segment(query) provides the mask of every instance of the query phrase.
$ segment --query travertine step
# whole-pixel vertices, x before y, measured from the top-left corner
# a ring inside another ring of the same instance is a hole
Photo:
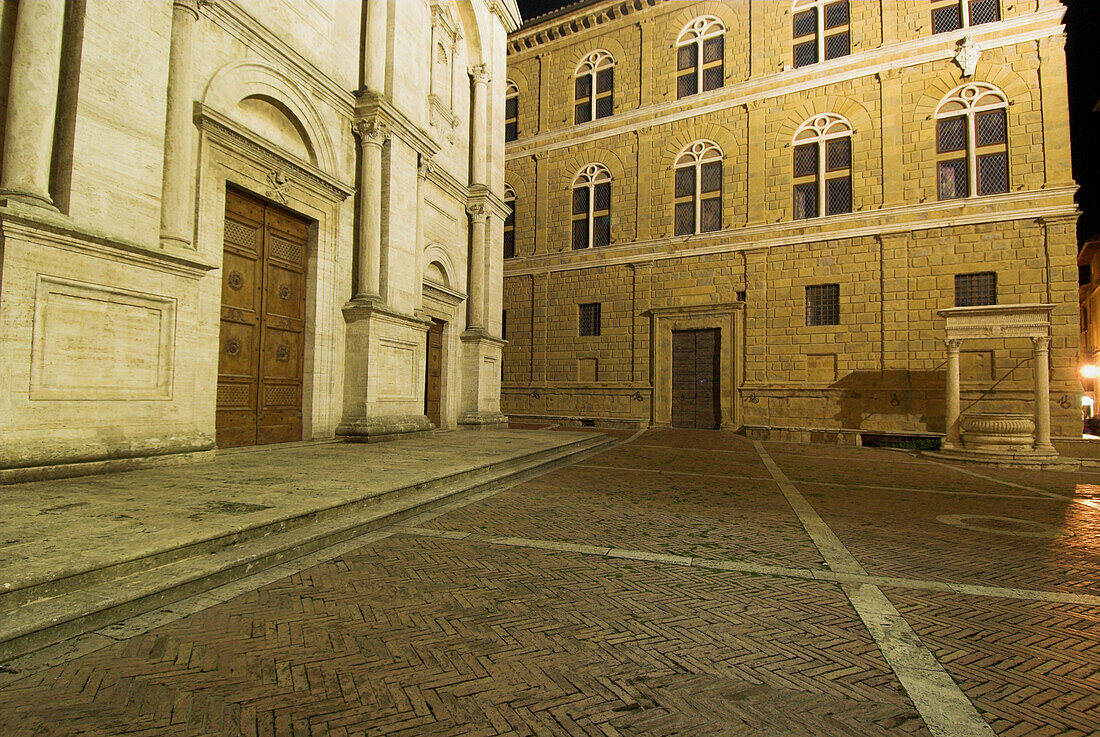
[[[209,589],[428,510],[463,495],[513,485],[601,451],[619,441],[604,435],[596,435],[457,473],[441,475],[421,483],[219,535],[114,564],[34,582],[0,593],[0,660],[6,660],[91,631]]]

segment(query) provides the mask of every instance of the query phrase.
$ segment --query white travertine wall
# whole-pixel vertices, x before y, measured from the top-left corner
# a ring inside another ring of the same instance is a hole
[[[6,481],[203,458],[215,448],[225,188],[236,187],[310,219],[302,439],[342,436],[361,440],[432,427],[424,414],[426,332],[432,318],[445,321],[442,426],[499,424],[499,373],[489,382],[487,366],[499,367],[502,200],[504,44],[520,19],[513,0],[153,0],[136,4],[127,0],[4,0],[0,5],[0,217],[2,224],[0,463]],[[471,137],[471,90],[476,73],[487,79],[480,135]],[[472,240],[470,211],[487,220],[486,238]],[[484,324],[467,325],[467,306],[476,292]],[[488,181],[473,182],[471,162],[487,162]]]

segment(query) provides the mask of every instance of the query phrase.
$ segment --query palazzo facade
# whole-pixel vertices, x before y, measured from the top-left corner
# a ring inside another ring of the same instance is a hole
[[[1055,0],[741,0],[693,2],[598,0],[530,20],[508,38],[506,197],[515,212],[505,226],[503,410],[509,415],[597,425],[670,426],[742,429],[754,436],[856,442],[944,434],[947,350],[941,309],[959,306],[1054,303],[1049,338],[967,341],[959,356],[962,410],[1033,411],[1033,367],[1049,351],[1051,428],[1055,440],[1081,437],[1074,185],[1071,175],[1062,4]]]
[[[433,428],[499,424],[502,239],[507,210],[503,200],[506,35],[521,22],[514,0],[149,0],[3,0],[0,6],[2,289],[0,293],[0,446],[4,480],[29,479],[208,457],[218,447],[329,438],[373,439]]]

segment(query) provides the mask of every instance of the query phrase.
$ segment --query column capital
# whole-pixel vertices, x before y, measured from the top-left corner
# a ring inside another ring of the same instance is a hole
[[[479,64],[470,68],[469,72],[475,84],[487,84],[491,79],[486,64]]]
[[[360,139],[361,145],[375,145],[380,147],[391,137],[391,131],[388,125],[384,121],[379,118],[367,118],[355,120],[352,124],[353,131]]]
[[[958,353],[962,344],[962,340],[958,339],[945,339],[944,342],[948,353]]]
[[[903,70],[902,68],[889,68],[881,70],[875,74],[875,76],[879,82],[887,81],[897,79],[901,77]]]
[[[421,155],[418,165],[418,177],[425,180],[435,169],[437,164],[434,158],[430,156],[425,156]]]
[[[209,4],[210,0],[173,0],[173,9],[178,9],[184,11],[190,15],[192,19],[197,21],[199,16],[199,8],[205,5]]]
[[[486,204],[479,202],[467,204],[466,209],[467,213],[476,221],[487,221],[490,215],[490,211]]]
[[[1045,353],[1049,351],[1050,336],[1032,336],[1031,339],[1034,351],[1040,353]]]

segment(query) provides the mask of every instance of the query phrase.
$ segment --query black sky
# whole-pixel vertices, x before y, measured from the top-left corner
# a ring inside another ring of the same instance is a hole
[[[1091,237],[1100,237],[1100,113],[1093,110],[1100,102],[1100,0],[1062,0],[1067,6],[1065,21],[1067,28],[1067,42],[1066,47],[1069,84],[1073,171],[1080,188],[1077,199],[1082,212],[1078,225],[1079,241],[1083,242]],[[567,5],[576,0],[517,0],[523,19],[527,20]]]

